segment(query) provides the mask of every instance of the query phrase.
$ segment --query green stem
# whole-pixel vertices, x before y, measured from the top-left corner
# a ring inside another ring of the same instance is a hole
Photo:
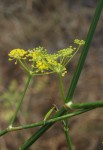
[[[44,125],[43,128],[44,130],[49,126],[55,122],[61,120],[75,116],[83,113],[89,111],[93,109],[84,109],[86,110],[82,109],[84,110],[80,110],[76,112],[69,114],[67,114],[63,116],[51,119],[45,122],[45,126],[44,123],[44,122],[43,120],[40,124],[39,122],[39,125],[36,126],[38,126],[41,125],[39,126],[43,125]],[[21,146],[20,150],[27,150],[37,139],[37,137],[38,139],[40,135],[43,131],[42,129],[41,132],[39,132],[36,136],[36,138],[33,134],[31,137],[32,138],[30,138]],[[25,128],[29,128],[26,126],[25,124]],[[32,127],[34,127],[33,125]],[[30,128],[30,125],[29,126]]]
[[[70,137],[68,131],[68,119],[65,120],[67,121],[63,120],[65,128],[64,126],[64,130],[66,137],[69,149],[72,150],[71,147],[72,149],[72,145]],[[65,101],[64,89],[63,88],[62,78],[61,74],[58,74],[58,77],[60,88],[61,93],[63,101]],[[65,127],[65,125],[66,125],[66,126]]]
[[[30,74],[30,73],[28,69],[20,59],[18,60],[23,69],[28,73],[26,74]]]
[[[96,101],[98,102],[94,102],[80,103],[71,103],[69,102],[65,104],[65,106],[71,109],[83,109],[92,108],[103,107],[103,101]]]
[[[73,78],[68,92],[66,102],[67,102],[71,101],[75,91],[77,83],[79,78],[85,62],[85,60],[87,56],[90,45],[93,38],[94,33],[98,22],[100,17],[101,12],[103,7],[103,0],[99,0],[99,2],[97,8],[95,12],[94,17],[89,30],[86,40],[84,47],[82,52],[78,63],[77,68],[73,76]]]
[[[63,101],[65,101],[65,97],[64,90],[63,86],[61,73],[58,73],[58,77],[60,89]]]
[[[74,94],[75,89],[80,75],[83,68],[84,63],[88,52],[89,47],[93,37],[97,24],[100,17],[101,12],[103,7],[103,0],[99,0],[98,6],[97,6],[94,17],[92,22],[87,36],[86,43],[80,57],[79,62],[77,66],[77,68],[75,74],[73,76],[72,82],[71,82],[69,90],[66,98],[66,102],[70,101],[72,98]],[[53,125],[53,123],[49,123],[49,124],[44,126],[41,128],[33,135],[28,139],[22,147],[23,147],[22,150],[26,150],[28,148],[44,133]],[[59,112],[58,111],[54,117],[59,117],[65,113],[66,113],[66,111],[63,107]]]
[[[90,104],[92,103],[87,103],[83,104],[85,103],[79,104],[72,104],[71,106],[67,104],[65,104],[66,107],[69,108],[67,107],[74,109],[81,109],[81,110],[68,114],[55,118],[47,120],[46,122],[45,120],[45,125],[50,123],[54,123],[54,122],[69,118],[70,118],[77,115],[81,114],[96,108],[103,107],[103,102],[94,102],[94,103],[93,105],[93,101],[91,106]],[[7,133],[12,131],[16,131],[25,129],[32,128],[44,125],[44,121],[41,121],[33,124],[29,124],[16,127],[6,128],[8,129],[3,130],[0,132],[0,136],[1,136]]]
[[[2,136],[7,133],[8,133],[8,130],[6,129],[1,131],[0,132],[0,136]]]
[[[69,134],[68,123],[68,117],[65,122],[64,130],[66,138],[68,145],[69,150],[73,150],[71,139]]]
[[[66,138],[68,144],[68,148],[71,150],[72,150],[72,144],[68,130],[68,123],[69,119],[65,119],[67,120],[63,120],[64,128],[64,130]],[[64,90],[63,86],[61,73],[59,73],[58,76],[59,84],[62,97],[63,101],[65,101],[65,97]]]
[[[23,92],[20,100],[17,107],[15,112],[13,116],[9,126],[12,127],[15,120],[18,112],[22,103],[24,98],[29,85],[30,81],[32,77],[33,76],[29,75],[28,78],[26,85]]]
[[[79,45],[78,47],[72,56],[73,57],[69,57],[71,58],[66,62],[67,63],[63,65],[66,66],[76,54],[79,50],[81,46]]]
[[[81,109],[83,110],[79,110],[75,112],[68,114],[64,115],[60,117],[55,118],[47,120],[46,122],[45,120],[45,125],[51,123],[59,121],[64,119],[73,117],[74,116],[78,115],[82,113],[84,113],[93,109]],[[17,127],[13,127],[10,129],[7,130],[9,131],[13,131],[25,129],[30,128],[32,128],[44,125],[44,121],[41,121],[33,124],[29,124]]]
[[[44,125],[44,121],[41,121],[33,124],[29,124],[23,125],[16,127],[9,127],[6,129],[0,132],[0,136],[1,136],[7,133],[8,132],[21,130],[25,129],[32,128]],[[56,122],[67,118],[70,118],[77,115],[84,113],[93,109],[94,108],[89,108],[91,109],[85,109],[79,110],[75,112],[68,114],[55,118],[50,119],[46,121],[45,122],[45,126],[47,124]]]

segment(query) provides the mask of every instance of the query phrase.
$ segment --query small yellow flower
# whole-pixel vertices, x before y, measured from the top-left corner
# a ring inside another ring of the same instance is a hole
[[[83,40],[76,39],[75,38],[74,43],[80,45],[84,45],[85,43],[85,41]]]
[[[40,72],[38,71],[43,72],[45,71],[43,70],[48,70],[49,69],[47,65],[41,61],[37,61],[36,63],[37,71],[35,72]]]
[[[64,77],[67,72],[66,65],[67,67],[67,65],[75,55],[77,53],[81,46],[85,44],[85,41],[83,40],[76,39],[75,38],[74,43],[78,44],[77,48],[70,46],[68,48],[60,50],[56,53],[52,54],[49,54],[45,48],[40,46],[35,48],[31,50],[30,49],[26,51],[23,49],[14,49],[7,55],[9,55],[9,59],[10,61],[15,59],[15,63],[16,65],[18,61],[22,67],[28,72],[30,73],[32,69],[32,74],[35,75],[55,73],[60,74]],[[25,58],[25,62],[24,60]]]
[[[58,54],[63,57],[70,57],[75,49],[75,47],[74,49],[71,45],[69,48],[63,49],[58,51]]]
[[[62,73],[62,77],[64,77],[67,72],[66,70]]]
[[[8,54],[10,58],[9,59],[10,61],[14,59],[25,59],[25,55],[27,52],[25,50],[21,49],[17,48],[19,49],[15,49],[11,50],[9,54]]]
[[[32,50],[28,50],[28,54],[26,56],[30,58],[29,61],[37,61],[43,59],[43,58],[47,52],[48,51],[44,48],[39,46],[40,47],[37,47]]]

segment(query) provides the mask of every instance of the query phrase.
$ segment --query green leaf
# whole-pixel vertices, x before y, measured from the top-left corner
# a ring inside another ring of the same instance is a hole
[[[54,110],[56,108],[54,107],[50,109],[46,114],[44,118],[44,122],[47,120]]]

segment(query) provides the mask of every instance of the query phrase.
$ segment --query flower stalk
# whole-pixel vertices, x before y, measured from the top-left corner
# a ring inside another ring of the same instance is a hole
[[[62,100],[65,101],[65,100],[64,87],[63,88],[62,77],[60,73],[59,72],[58,77],[59,85],[61,94],[62,96]]]
[[[68,129],[68,123],[69,119],[67,118],[64,120],[62,120],[64,128],[64,130],[66,138],[68,145],[69,150],[72,150],[72,144],[71,140]],[[58,77],[60,89],[63,101],[65,102],[65,97],[63,85],[62,80],[62,75],[60,74],[58,74]]]
[[[29,75],[28,78],[26,85],[23,92],[20,100],[18,104],[15,112],[11,120],[9,127],[12,127],[15,120],[17,116],[17,114],[20,108],[24,98],[27,90],[32,77],[33,76]]]

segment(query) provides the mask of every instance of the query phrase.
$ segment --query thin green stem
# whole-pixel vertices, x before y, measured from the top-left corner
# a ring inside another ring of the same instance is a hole
[[[0,136],[2,136],[7,133],[8,133],[8,130],[6,129],[1,131],[0,132]]]
[[[65,119],[70,118],[75,116],[86,112],[94,109],[97,108],[103,107],[103,102],[94,102],[94,104],[88,103],[83,104],[85,103],[82,104],[72,104],[71,106],[67,104],[64,106],[68,108],[68,107],[72,109],[82,109],[80,110],[79,110],[75,112],[68,114],[55,118],[50,119],[46,121],[45,120],[45,125],[51,123]],[[32,128],[44,125],[44,121],[42,121],[32,124],[23,125],[16,127],[11,127],[10,129],[10,127],[6,129],[1,131],[0,133],[0,137],[1,136],[7,133],[12,131],[16,131],[25,129]]]
[[[21,66],[27,73],[28,75],[30,73],[28,69],[20,59],[18,60]]]
[[[87,56],[90,45],[93,38],[94,33],[98,22],[100,17],[101,12],[103,7],[103,0],[99,0],[99,2],[97,6],[97,8],[95,12],[94,17],[89,30],[86,40],[84,47],[79,60],[78,63],[77,68],[73,76],[73,77],[70,87],[68,91],[66,102],[67,102],[71,101],[75,91],[77,84],[78,81],[82,70],[85,62],[85,60]]]
[[[66,66],[76,54],[79,50],[81,46],[79,45],[77,49],[72,56],[73,57],[69,57],[71,58],[64,64]]]
[[[60,61],[60,63],[64,66],[66,66],[76,54],[80,48],[82,46],[80,45],[79,45],[73,54],[72,54],[70,58],[68,57],[63,57]],[[68,58],[69,58],[69,59],[68,60]]]
[[[77,115],[84,113],[93,109],[94,108],[91,109],[90,107],[89,109],[85,109],[79,110],[75,112],[69,114],[63,115],[63,116],[51,119],[45,121],[45,125],[49,123],[57,122],[58,121],[65,119],[70,118]],[[32,124],[22,125],[24,126],[13,127],[10,129],[7,130],[9,131],[13,131],[25,129],[30,128],[32,128],[44,125],[44,121],[42,121]]]
[[[71,109],[83,109],[92,108],[103,107],[103,101],[96,101],[98,102],[94,102],[80,103],[71,103],[69,102],[65,104],[65,106]]]
[[[29,85],[30,81],[32,77],[30,74],[28,77],[28,79],[23,92],[20,100],[18,104],[15,112],[12,118],[9,126],[11,126],[12,127],[15,120],[18,112],[20,108],[24,98]]]
[[[69,114],[67,114],[63,116],[51,119],[45,122],[45,125],[43,127],[44,130],[46,130],[46,128],[55,122],[61,120],[75,116],[83,113],[88,111],[92,110],[92,108],[90,109],[80,110],[76,112]],[[33,134],[31,137],[32,138],[30,138],[21,146],[19,150],[27,150],[37,139],[37,137],[38,139],[40,135],[39,134],[40,134],[44,131],[40,130],[42,132],[39,132],[37,136],[36,134],[36,138]],[[37,126],[42,125],[44,124],[44,121],[42,122]],[[25,128],[28,128],[26,125]],[[30,125],[29,126],[30,128]]]
[[[68,117],[65,122],[64,130],[67,142],[69,150],[73,150],[73,148],[70,136],[69,132],[68,123]]]
[[[66,119],[66,120],[67,121],[63,120],[64,124],[64,129],[66,130],[64,130],[66,137],[69,149],[72,150],[71,147],[72,149],[72,145],[70,137],[68,131],[68,126],[67,128],[68,125],[68,121],[70,120]],[[62,77],[61,74],[58,74],[58,77],[60,89],[63,101],[65,101],[65,97],[63,85],[62,81]],[[66,125],[66,126],[65,127],[65,125]]]
[[[65,97],[64,90],[63,86],[61,73],[58,73],[58,78],[60,89],[63,101],[65,101]]]
[[[47,72],[43,73],[32,73],[32,75],[39,76],[41,76],[51,74],[56,73],[53,71],[51,72],[49,72],[45,73]]]

